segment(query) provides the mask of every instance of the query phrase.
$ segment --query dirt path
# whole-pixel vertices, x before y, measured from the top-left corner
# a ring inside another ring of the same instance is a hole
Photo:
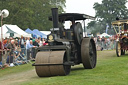
[[[13,74],[4,76],[0,78],[0,85],[17,85],[19,83],[29,80],[36,78],[34,77],[38,78],[36,74],[35,69],[34,69],[32,70],[31,70],[24,72]]]
[[[31,80],[31,81],[39,78],[36,73],[35,70],[36,69],[34,69],[24,72],[13,74],[7,75],[0,78],[0,85],[17,85],[21,83],[22,82],[29,80]],[[116,56],[115,51],[101,51],[99,52],[98,52],[97,56],[98,54],[97,58],[98,56],[98,59],[103,58],[109,58],[115,56]]]

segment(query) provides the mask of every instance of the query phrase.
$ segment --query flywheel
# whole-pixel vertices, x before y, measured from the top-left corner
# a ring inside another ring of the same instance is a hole
[[[69,74],[70,73],[71,65],[63,65],[64,62],[65,64],[66,60],[67,62],[66,55],[65,51],[41,51],[43,52],[38,52],[36,56],[35,63],[35,64],[39,64],[41,65],[42,63],[42,66],[35,66],[36,72],[39,77],[43,77],[58,76],[64,76]]]
[[[94,40],[89,38],[83,38],[81,46],[81,57],[83,65],[85,69],[91,69],[95,67],[96,66],[97,56],[96,48]]]
[[[74,30],[74,36],[75,34],[74,38],[75,36],[75,40],[80,46],[81,44],[81,42],[83,38],[83,31],[82,26],[80,22],[76,22],[78,23],[75,23]]]

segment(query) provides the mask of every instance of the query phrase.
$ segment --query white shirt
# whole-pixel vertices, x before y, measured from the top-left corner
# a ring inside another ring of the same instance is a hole
[[[28,39],[26,42],[26,48],[27,50],[27,45],[31,43],[30,42]]]
[[[43,44],[41,40],[39,43],[39,46],[42,46]]]

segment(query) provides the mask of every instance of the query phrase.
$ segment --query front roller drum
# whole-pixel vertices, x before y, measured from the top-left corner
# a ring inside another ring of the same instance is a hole
[[[87,38],[83,38],[81,46],[81,56],[83,65],[85,69],[92,69],[96,66],[97,56],[95,43],[93,39]]]
[[[71,65],[63,65],[64,62],[65,64],[66,60],[67,62],[66,55],[65,51],[47,51],[43,52],[38,52],[36,56],[35,64],[43,64],[43,66],[35,66],[36,72],[39,77],[43,77],[58,76],[64,76],[69,74],[70,73]]]

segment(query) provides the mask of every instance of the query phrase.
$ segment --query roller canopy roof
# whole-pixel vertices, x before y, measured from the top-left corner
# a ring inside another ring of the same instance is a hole
[[[124,19],[120,20],[114,21],[113,20],[112,25],[120,25],[125,23],[128,24],[128,19]]]
[[[67,21],[71,21],[76,20],[74,21],[78,20],[82,20],[89,19],[95,20],[95,17],[90,16],[85,14],[73,13],[63,13],[65,14],[61,14],[57,15],[59,16],[59,22]],[[50,16],[49,19],[50,20],[52,21],[52,16]]]

